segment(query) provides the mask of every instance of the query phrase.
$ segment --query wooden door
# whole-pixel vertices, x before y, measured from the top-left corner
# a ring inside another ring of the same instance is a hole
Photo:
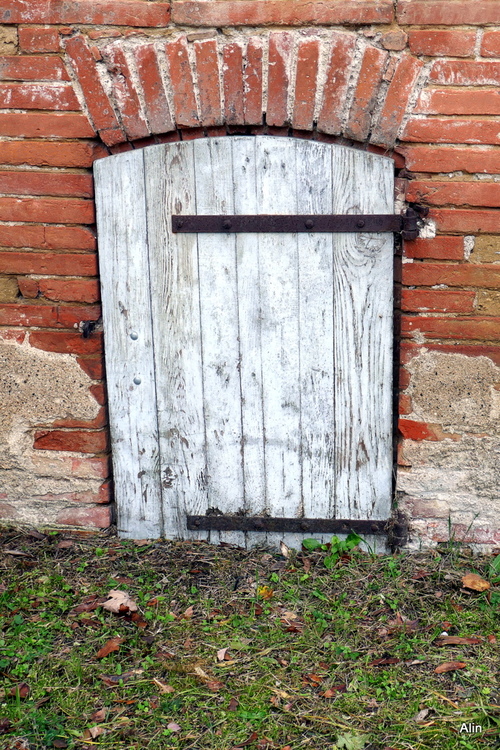
[[[172,234],[172,214],[368,214],[393,213],[393,162],[387,158],[347,147],[288,138],[243,136],[205,139],[154,146],[101,159],[95,164],[99,249],[111,432],[119,532],[125,537],[205,538],[244,545],[258,542],[300,544],[301,534],[249,532],[187,531],[186,516],[215,513],[278,517],[384,519],[390,516],[392,460],[391,415],[393,236],[389,233]]]

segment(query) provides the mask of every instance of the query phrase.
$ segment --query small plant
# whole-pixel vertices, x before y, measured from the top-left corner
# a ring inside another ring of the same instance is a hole
[[[336,535],[332,537],[330,543],[324,544],[313,538],[303,540],[302,544],[305,549],[309,551],[320,550],[328,552],[323,561],[326,568],[332,569],[343,554],[348,554],[364,540],[356,533],[351,531],[344,540],[340,540]]]

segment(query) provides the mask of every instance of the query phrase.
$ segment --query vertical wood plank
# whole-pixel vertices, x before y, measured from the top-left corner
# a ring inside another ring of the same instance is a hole
[[[198,264],[196,235],[173,234],[171,230],[171,214],[196,212],[193,148],[191,143],[177,143],[167,146],[155,146],[144,151],[147,180],[147,203],[148,235],[151,277],[152,320],[154,340],[161,464],[160,476],[163,501],[164,534],[169,538],[208,538],[208,532],[186,532],[186,514],[204,514],[208,506],[208,485],[206,473],[206,447],[204,423]]]
[[[333,235],[328,233],[299,234],[299,290],[300,362],[302,465],[303,480],[302,493],[303,514],[305,518],[329,518],[333,516],[335,487],[334,482],[334,425],[333,300]],[[332,191],[331,148],[325,144],[297,141],[297,192],[300,197],[300,214],[326,214],[331,212]]]
[[[115,492],[120,536],[132,538],[159,537],[162,532],[162,509],[160,488],[156,390],[155,390],[150,298],[143,152],[137,151],[116,155],[95,163],[96,201],[107,381]]]
[[[221,513],[237,513],[244,505],[242,454],[240,359],[238,317],[238,299],[235,234],[198,234],[198,245],[204,401],[207,461],[207,475],[209,483],[209,508]],[[193,141],[197,214],[234,214],[234,186],[231,139],[212,138]],[[230,544],[245,545],[244,532],[226,532],[222,534],[214,531],[210,533],[210,542],[217,543],[222,540]]]
[[[393,234],[336,234],[334,261],[335,377],[335,456],[336,478],[336,517],[385,519],[390,513],[392,454],[391,433],[392,350]],[[333,169],[334,181],[332,209],[334,213],[391,213],[393,209],[393,165],[391,160],[352,149],[337,147],[333,152]]]
[[[266,482],[266,508],[270,516],[299,515],[301,507],[301,492],[300,419],[301,409],[298,308],[299,303],[297,234],[258,234],[256,238],[258,245],[259,276],[261,287],[261,334],[263,387],[264,443]],[[256,146],[257,186],[258,213],[298,213],[296,170],[296,144],[294,140],[259,137]],[[269,533],[266,541],[276,547],[283,538],[288,545],[296,543],[292,535]]]

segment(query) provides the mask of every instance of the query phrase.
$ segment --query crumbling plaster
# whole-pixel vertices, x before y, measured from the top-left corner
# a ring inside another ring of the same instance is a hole
[[[33,449],[33,435],[35,427],[50,426],[55,420],[68,419],[91,420],[97,416],[100,406],[89,391],[92,381],[82,370],[72,355],[47,352],[31,347],[27,338],[24,342],[0,341],[0,475],[0,515],[22,523],[43,524],[54,522],[71,505],[98,491],[102,478],[89,476],[88,467],[80,472],[79,465],[85,463],[74,460],[80,455],[51,451],[41,451]],[[71,472],[69,461],[72,457]]]
[[[497,528],[500,514],[500,369],[487,357],[468,357],[463,355],[424,351],[407,365],[412,377],[408,393],[411,397],[413,412],[406,418],[440,425],[444,434],[450,433],[450,438],[438,441],[405,441],[403,447],[404,461],[408,467],[399,467],[397,485],[400,508],[413,519],[414,547],[419,537],[427,543],[449,532],[448,521],[457,528],[479,527],[484,530]]]

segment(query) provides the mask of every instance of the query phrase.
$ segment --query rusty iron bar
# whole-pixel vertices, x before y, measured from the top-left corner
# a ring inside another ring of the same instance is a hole
[[[409,207],[404,215],[383,214],[371,215],[271,215],[267,214],[257,215],[172,215],[172,233],[273,233],[350,232],[401,232],[404,239],[415,239],[418,235],[418,223],[420,216],[426,215],[426,210],[419,207]]]
[[[355,532],[361,534],[387,534],[390,520],[327,519],[311,518],[280,518],[263,516],[259,517],[232,515],[215,514],[202,516],[187,515],[187,530],[247,531],[278,532],[313,533],[323,533],[327,534]]]

